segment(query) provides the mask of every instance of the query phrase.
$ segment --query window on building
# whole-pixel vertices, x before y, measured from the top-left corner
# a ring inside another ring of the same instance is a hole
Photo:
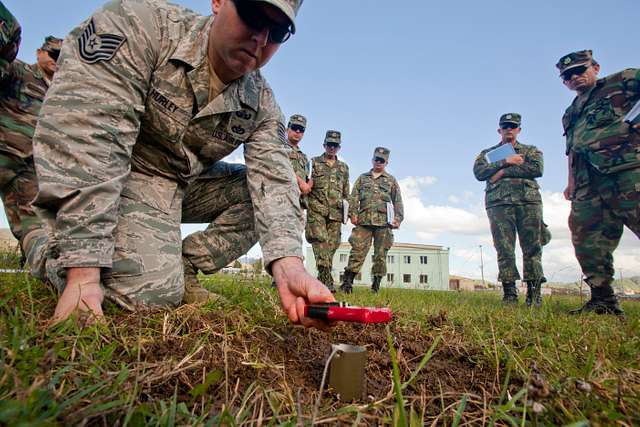
[[[393,283],[394,279],[394,274],[392,273],[387,273],[387,282],[389,283]]]
[[[387,262],[388,264],[392,264],[396,261],[395,260],[393,255],[388,255],[387,258]]]
[[[404,274],[403,277],[403,283],[411,283],[411,275],[409,274]]]
[[[428,282],[428,275],[424,274],[420,274],[419,280],[420,284],[427,284]]]
[[[339,277],[339,281],[341,284],[344,280],[344,273],[340,273]]]
[[[339,257],[339,262],[344,263],[346,263],[348,260],[348,254],[340,254]]]
[[[373,264],[374,260],[374,256],[372,253],[371,257],[371,261]]]
[[[411,264],[411,256],[409,255],[405,255],[403,258],[405,264]]]
[[[420,263],[423,264],[427,264],[428,262],[428,257],[426,256],[420,256]]]
[[[360,281],[362,278],[361,273],[359,273],[355,276],[355,280]]]

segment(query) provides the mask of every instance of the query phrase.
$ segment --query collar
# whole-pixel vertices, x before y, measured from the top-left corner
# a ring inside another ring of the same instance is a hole
[[[48,79],[37,63],[35,63],[28,66],[36,78],[43,81],[47,87],[49,87],[52,81]]]
[[[379,176],[379,177],[386,176],[384,177],[389,177],[389,175],[385,169]],[[371,177],[373,178],[373,169],[369,169],[371,170],[364,175],[372,176]]]
[[[328,160],[326,152],[319,156],[319,160],[324,163],[328,163],[329,159]],[[337,165],[339,159],[337,155],[336,155],[334,160]]]
[[[242,108],[240,104],[244,104],[256,112],[259,108],[260,96],[262,85],[259,72],[254,71],[230,83],[220,95],[207,105],[209,92],[209,64],[207,52],[210,29],[214,23],[214,16],[202,16],[197,18],[191,28],[180,41],[170,60],[180,62],[187,66],[187,76],[190,82],[196,98],[199,112],[197,117],[224,112],[237,111]]]

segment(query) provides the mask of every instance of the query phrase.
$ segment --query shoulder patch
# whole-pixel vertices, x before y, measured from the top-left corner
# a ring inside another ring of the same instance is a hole
[[[288,145],[286,141],[286,129],[283,123],[284,122],[279,121],[278,123],[277,132],[277,137],[280,143],[284,145]]]
[[[93,18],[92,18],[78,39],[78,47],[80,56],[84,62],[91,64],[101,61],[110,61],[114,56],[118,49],[123,45],[126,40],[123,36],[112,34],[97,34]]]

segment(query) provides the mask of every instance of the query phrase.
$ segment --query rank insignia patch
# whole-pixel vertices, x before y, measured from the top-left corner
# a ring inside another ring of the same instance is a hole
[[[112,59],[117,51],[124,43],[126,38],[118,35],[110,34],[97,34],[94,22],[92,18],[78,39],[79,54],[84,61],[91,64],[101,61],[108,61]]]

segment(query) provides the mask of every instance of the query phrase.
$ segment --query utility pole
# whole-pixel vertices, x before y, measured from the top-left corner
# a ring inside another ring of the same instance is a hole
[[[479,245],[480,250],[481,266],[480,264],[481,271],[481,275],[482,279],[483,289],[486,287],[485,284],[484,271],[483,258],[482,245]]]

